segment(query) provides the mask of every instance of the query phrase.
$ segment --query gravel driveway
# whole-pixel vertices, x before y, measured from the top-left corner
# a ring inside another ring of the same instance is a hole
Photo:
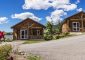
[[[32,44],[23,44],[22,45],[23,41],[17,41],[19,42],[15,41],[17,42],[4,43],[0,44],[0,45],[5,44],[9,44],[13,45],[15,51],[17,47],[20,53],[21,52],[25,52],[27,54],[31,53],[37,55],[41,56],[42,60],[85,60],[85,35],[79,35],[81,36],[77,36],[65,38],[57,40],[53,40],[51,41],[38,43]]]
[[[24,51],[26,53],[30,53],[34,54],[39,55],[42,57],[42,60],[85,60],[85,35],[80,35],[82,36],[77,36],[66,38],[62,38],[64,39],[56,40],[47,42],[32,44],[24,44],[23,46],[23,44],[19,46],[19,51]]]

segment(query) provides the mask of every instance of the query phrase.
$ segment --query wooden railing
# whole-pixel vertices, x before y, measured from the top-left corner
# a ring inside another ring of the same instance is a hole
[[[29,35],[29,38],[32,39],[43,39],[43,36],[41,35]]]

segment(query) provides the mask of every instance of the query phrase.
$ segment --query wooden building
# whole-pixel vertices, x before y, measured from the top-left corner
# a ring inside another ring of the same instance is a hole
[[[12,29],[13,27],[13,39],[18,40],[31,39],[42,39],[43,37],[44,30],[45,26],[31,19],[28,18],[19,23],[11,27]]]
[[[85,12],[82,11],[69,17],[64,20],[62,24],[62,32],[85,32]]]

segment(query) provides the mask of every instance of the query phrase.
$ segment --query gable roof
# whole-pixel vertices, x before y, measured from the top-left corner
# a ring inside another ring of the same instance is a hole
[[[71,18],[72,17],[76,15],[81,13],[85,14],[85,12],[83,11],[76,13],[64,19],[66,19]]]
[[[65,20],[61,23],[63,23],[69,19],[70,18],[77,15],[78,14],[82,13],[85,14],[85,12],[83,11],[76,13],[64,19]]]
[[[22,23],[26,21],[26,20],[30,20],[38,24],[44,28],[47,28],[42,24],[29,18],[28,18],[24,20],[11,27],[12,28],[13,28]]]

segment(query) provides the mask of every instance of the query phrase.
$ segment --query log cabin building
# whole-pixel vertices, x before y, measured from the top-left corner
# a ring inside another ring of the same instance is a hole
[[[11,27],[13,30],[13,39],[16,40],[20,40],[33,39],[43,39],[43,35],[45,26],[31,19],[28,18],[19,23]]]
[[[69,17],[64,20],[62,24],[62,32],[85,32],[85,12],[82,11]]]

